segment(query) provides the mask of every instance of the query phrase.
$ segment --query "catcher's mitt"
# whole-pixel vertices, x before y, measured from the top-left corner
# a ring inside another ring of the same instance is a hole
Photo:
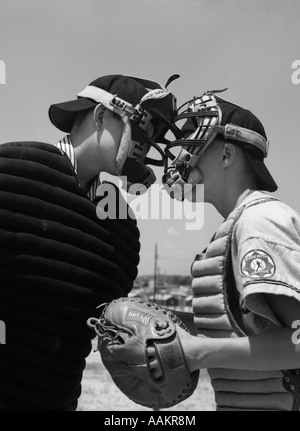
[[[154,303],[137,298],[129,298],[125,297],[113,301],[105,306],[100,318],[90,318],[87,325],[94,328],[98,336],[98,348],[104,365],[107,369],[116,385],[128,398],[137,403],[155,410],[172,407],[192,395],[198,383],[199,371],[189,372],[184,353],[176,328],[177,324],[189,333],[187,328],[180,319],[167,309]],[[151,373],[147,351],[148,346],[153,346],[163,374],[161,378],[155,379]]]

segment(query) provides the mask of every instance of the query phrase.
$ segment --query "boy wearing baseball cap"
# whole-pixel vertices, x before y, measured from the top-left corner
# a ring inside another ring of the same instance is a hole
[[[295,330],[300,314],[300,285],[299,278],[300,256],[300,215],[269,193],[277,190],[277,185],[263,161],[268,153],[268,142],[263,125],[253,113],[246,109],[223,99],[212,92],[206,92],[202,96],[189,101],[187,109],[178,116],[176,120],[187,119],[182,128],[183,139],[174,142],[182,147],[181,152],[166,171],[164,180],[171,189],[180,186],[184,190],[185,184],[204,184],[204,201],[212,204],[225,219],[205,251],[197,255],[191,269],[192,277],[194,327],[198,336],[189,335],[177,328],[182,334],[181,342],[191,371],[204,368],[208,369],[214,391],[218,410],[299,410],[300,365],[300,349]],[[160,369],[153,360],[153,376],[160,377]],[[166,152],[170,156],[170,146]]]
[[[0,184],[1,206],[0,252],[1,258],[0,315],[7,325],[8,341],[0,356],[0,410],[75,411],[81,392],[81,383],[86,357],[90,354],[92,334],[86,323],[89,316],[95,313],[98,305],[129,294],[136,278],[140,247],[138,227],[135,220],[118,217],[104,220],[97,217],[96,206],[99,197],[97,193],[101,172],[123,176],[128,186],[138,182],[148,187],[156,180],[148,164],[164,164],[164,153],[156,143],[162,139],[176,112],[175,99],[164,87],[153,81],[121,75],[107,75],[94,80],[71,101],[50,105],[49,116],[53,124],[67,134],[57,145],[40,142],[11,142],[0,145]],[[147,156],[151,145],[161,153],[161,160],[153,160]],[[112,205],[118,206],[120,195],[112,194]]]
[[[164,165],[164,154],[155,141],[162,139],[175,115],[176,111],[176,98],[159,84],[153,81],[121,75],[106,75],[91,82],[87,87],[77,94],[77,99],[66,102],[50,105],[49,114],[51,122],[59,129],[68,134],[56,145],[67,153],[75,168],[81,186],[91,199],[95,199],[97,187],[100,183],[99,173],[105,172],[127,178],[127,184],[140,183],[148,187],[155,181],[154,173],[147,165],[151,164],[158,165]],[[161,155],[161,160],[145,158],[152,145]]]

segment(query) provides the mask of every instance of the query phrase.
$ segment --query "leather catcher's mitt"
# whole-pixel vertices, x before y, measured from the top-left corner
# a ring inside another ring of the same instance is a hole
[[[199,371],[189,372],[184,352],[176,328],[177,324],[189,333],[187,328],[181,320],[167,309],[154,303],[137,298],[130,298],[124,297],[113,301],[105,306],[99,319],[91,317],[86,323],[95,330],[98,336],[98,348],[104,365],[110,374],[117,387],[129,398],[138,404],[157,410],[174,406],[192,395],[198,383]],[[163,374],[160,379],[154,379],[151,373],[147,351],[148,346],[153,346]]]

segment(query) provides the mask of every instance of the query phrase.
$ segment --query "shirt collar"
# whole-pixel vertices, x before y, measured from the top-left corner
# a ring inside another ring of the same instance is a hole
[[[76,175],[77,173],[77,161],[75,155],[74,147],[73,146],[69,135],[67,135],[61,139],[55,146],[62,150],[68,157],[70,160],[74,168]],[[98,197],[97,190],[99,186],[101,183],[100,178],[100,174],[99,174],[95,176],[91,182],[87,195],[90,200],[93,201]]]

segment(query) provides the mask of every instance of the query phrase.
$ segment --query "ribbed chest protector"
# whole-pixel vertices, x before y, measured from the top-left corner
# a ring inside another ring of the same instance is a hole
[[[128,294],[136,277],[140,246],[138,229],[134,220],[99,220],[96,215],[96,205],[82,193],[71,163],[64,153],[52,145],[36,142],[17,142],[0,145],[0,319],[6,324],[6,345],[1,346],[0,365],[0,409],[9,410],[75,410],[81,391],[81,380],[86,358],[90,353],[93,334],[86,324],[86,319],[95,314],[95,306]]]

